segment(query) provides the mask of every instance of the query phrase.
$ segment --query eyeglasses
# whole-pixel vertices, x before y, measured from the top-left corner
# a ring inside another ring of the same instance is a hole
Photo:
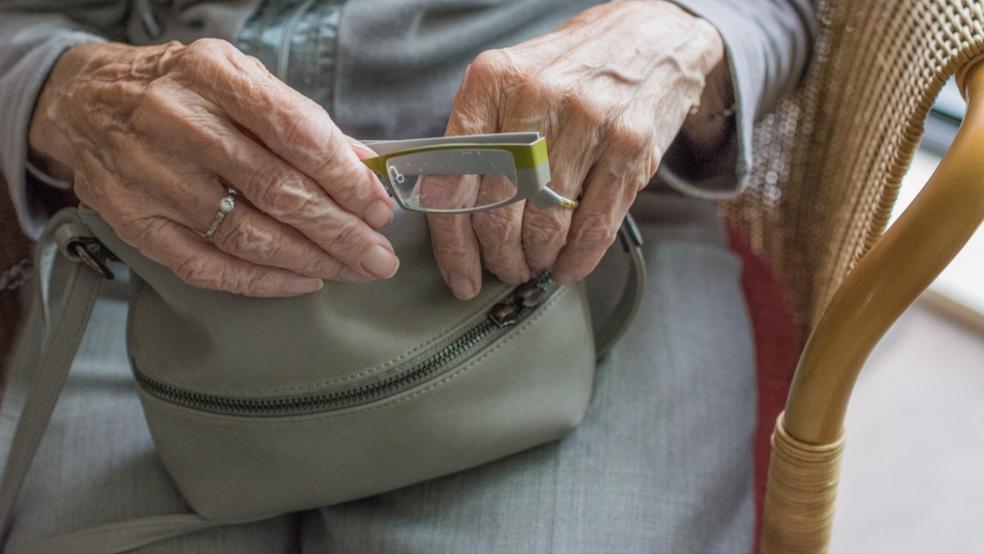
[[[557,206],[576,208],[579,202],[561,196],[547,187],[550,177],[546,140],[535,132],[455,136],[391,141],[363,141],[379,155],[362,161],[380,177],[402,208],[414,211],[432,213],[466,213],[487,210],[528,199],[541,209]]]

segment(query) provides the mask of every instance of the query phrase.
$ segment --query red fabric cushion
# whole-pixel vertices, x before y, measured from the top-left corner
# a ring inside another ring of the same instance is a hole
[[[767,260],[753,253],[746,238],[736,228],[729,228],[729,240],[732,251],[743,260],[742,285],[747,302],[755,341],[758,387],[757,425],[754,450],[755,456],[756,530],[754,552],[758,552],[766,481],[770,452],[770,435],[777,416],[782,411],[802,345],[788,297]]]

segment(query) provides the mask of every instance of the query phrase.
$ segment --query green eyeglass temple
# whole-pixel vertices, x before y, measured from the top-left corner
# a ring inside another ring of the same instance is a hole
[[[515,202],[528,199],[541,209],[559,206],[572,209],[578,206],[578,201],[563,197],[547,187],[550,177],[546,140],[536,132],[441,137],[393,141],[363,141],[379,155],[362,161],[378,175],[404,209],[432,213],[466,213],[492,209]],[[514,196],[488,205],[443,208],[423,207],[412,202],[408,195],[424,196],[418,191],[400,190],[409,187],[405,182],[412,175],[411,187],[417,181],[416,177],[438,175],[491,175],[508,177],[517,190]]]

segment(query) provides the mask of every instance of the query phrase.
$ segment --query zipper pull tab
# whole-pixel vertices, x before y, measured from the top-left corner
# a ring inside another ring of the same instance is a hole
[[[510,326],[514,324],[519,320],[520,309],[515,303],[508,301],[497,303],[489,313],[489,319],[497,326],[501,328]]]
[[[545,294],[545,288],[539,280],[535,279],[525,283],[516,289],[515,296],[516,301],[524,307],[531,308],[538,306],[542,301]]]

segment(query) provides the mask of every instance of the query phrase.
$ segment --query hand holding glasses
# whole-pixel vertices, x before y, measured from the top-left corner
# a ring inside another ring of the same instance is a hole
[[[528,199],[541,209],[557,206],[576,209],[578,201],[563,197],[547,187],[550,177],[546,140],[536,132],[519,132],[386,141],[362,141],[379,155],[362,161],[380,176],[381,180],[404,209],[427,213],[467,213],[487,210]]]

